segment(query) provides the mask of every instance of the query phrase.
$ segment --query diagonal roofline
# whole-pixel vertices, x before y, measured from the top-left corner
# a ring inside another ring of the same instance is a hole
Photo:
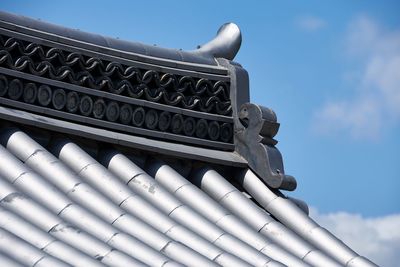
[[[201,46],[197,50],[187,51],[179,49],[164,48],[131,41],[122,40],[93,33],[84,32],[77,29],[73,29],[49,23],[23,16],[0,11],[0,25],[11,30],[17,30],[30,34],[47,38],[47,39],[100,52],[105,52],[108,54],[154,64],[196,70],[202,69],[207,72],[222,74],[226,74],[226,70],[219,65],[215,58],[224,58],[230,60],[234,58],[240,47],[241,43],[241,35],[239,27],[233,23],[227,23],[221,26],[215,38],[209,42]]]

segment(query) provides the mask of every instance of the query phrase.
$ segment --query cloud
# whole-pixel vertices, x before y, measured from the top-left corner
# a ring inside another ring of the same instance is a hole
[[[310,208],[310,216],[322,226],[330,231],[354,250],[361,255],[371,260],[380,266],[392,267],[396,267],[400,261],[400,214],[389,215],[387,216],[371,218],[365,218],[358,214],[354,214],[343,212],[324,214],[319,213],[315,208]]]
[[[382,129],[386,129],[394,126],[399,123],[400,115],[400,31],[387,31],[370,18],[364,16],[356,19],[350,23],[346,39],[346,46],[347,54],[359,67],[350,73],[361,73],[361,75],[355,75],[353,89],[347,94],[351,97],[339,100],[333,100],[329,101],[314,114],[314,127],[318,132],[325,133],[345,133],[350,135],[355,138],[378,139],[382,134]]]
[[[303,30],[311,32],[317,31],[325,27],[326,23],[325,21],[320,18],[312,16],[302,16],[304,17],[300,17],[296,22],[297,26]]]

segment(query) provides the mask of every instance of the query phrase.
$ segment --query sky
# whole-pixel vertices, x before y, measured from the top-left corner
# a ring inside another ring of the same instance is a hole
[[[0,3],[1,10],[28,16],[68,27],[101,34],[126,40],[138,41],[163,47],[191,50],[213,38],[219,27],[226,22],[234,22],[241,28],[243,38],[242,46],[235,59],[249,72],[251,102],[272,108],[277,114],[281,126],[277,136],[279,148],[283,155],[286,173],[295,176],[299,187],[288,195],[305,200],[312,209],[311,215],[324,226],[331,230],[363,255],[371,258],[383,266],[395,266],[400,259],[396,252],[400,251],[400,127],[400,1],[394,1],[226,1],[63,1],[4,1]]]

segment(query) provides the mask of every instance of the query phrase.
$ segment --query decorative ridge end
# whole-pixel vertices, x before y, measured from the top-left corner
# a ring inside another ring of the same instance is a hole
[[[229,60],[233,60],[240,48],[242,40],[241,32],[238,26],[234,23],[224,23],[219,29],[215,38],[203,45],[200,45],[198,49],[193,51],[194,54],[198,54],[204,56],[209,57],[211,56],[215,58],[224,58]]]
[[[266,184],[272,188],[276,188],[293,191],[297,185],[295,178],[289,175],[285,175],[282,156],[280,152],[275,146],[277,142],[273,137],[278,133],[279,126],[275,112],[271,109],[251,103],[246,103],[241,106],[238,116],[240,124],[235,135],[236,139],[236,151],[248,161],[249,167],[263,179]]]

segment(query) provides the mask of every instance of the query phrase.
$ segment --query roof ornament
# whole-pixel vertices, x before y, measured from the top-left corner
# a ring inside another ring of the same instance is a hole
[[[236,24],[232,23],[224,23],[219,29],[215,38],[205,44],[200,46],[197,50],[193,51],[193,53],[206,56],[207,57],[224,58],[229,60],[233,60],[240,48],[242,39],[241,32],[239,28]]]
[[[297,185],[295,178],[289,175],[285,175],[284,170],[282,156],[280,152],[275,146],[278,142],[273,138],[277,133],[280,125],[277,121],[277,116],[273,110],[262,106],[250,103],[246,103],[241,106],[238,114],[239,120],[242,125],[238,130],[236,134],[236,151],[248,161],[249,167],[261,177],[267,185],[273,188],[278,188],[293,191]]]

